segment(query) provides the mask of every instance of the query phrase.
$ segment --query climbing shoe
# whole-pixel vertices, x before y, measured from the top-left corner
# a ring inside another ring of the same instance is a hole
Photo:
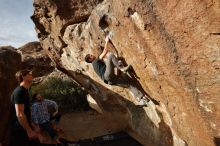
[[[129,65],[120,69],[122,72],[127,72],[130,68],[131,70],[131,65]]]
[[[141,99],[141,100],[137,102],[138,107],[139,106],[143,106],[147,105],[145,101],[146,100]]]

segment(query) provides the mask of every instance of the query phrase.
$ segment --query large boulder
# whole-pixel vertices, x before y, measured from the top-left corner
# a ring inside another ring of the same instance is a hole
[[[19,48],[18,47],[18,52],[20,52],[22,56],[22,68],[33,70],[35,74],[35,76],[42,76],[46,75],[50,73],[54,70],[54,67],[52,66],[52,62],[51,60],[41,46],[39,42],[30,42],[24,45]]]
[[[21,56],[16,50],[16,49],[10,46],[2,46],[4,47],[0,47],[0,113],[1,117],[0,128],[0,143],[3,143],[1,144],[6,145],[8,141],[7,142],[8,138],[7,139],[8,134],[9,120],[11,108],[10,103],[10,97],[12,92],[17,85],[18,84],[16,78],[15,79],[15,74],[22,66],[21,60]]]
[[[42,46],[47,52],[50,57],[55,63],[57,68],[70,76],[88,91],[94,98],[104,114],[126,125],[126,131],[135,138],[145,145],[170,146],[181,146],[185,145],[194,146],[214,146],[214,138],[219,136],[220,132],[220,117],[219,113],[220,101],[219,95],[220,83],[220,43],[219,36],[220,24],[219,17],[220,13],[219,4],[219,0],[205,0],[201,1],[181,0],[162,1],[140,0],[121,0],[117,1],[111,0],[91,0],[87,1],[81,0],[56,0],[52,1],[48,0],[35,0],[34,3],[35,10],[32,18],[36,26],[36,30]],[[151,98],[159,102],[151,102],[148,107],[138,108],[134,103],[134,99],[127,89],[107,85],[100,80],[93,70],[91,66],[85,63],[83,59],[87,53],[92,53],[96,54],[100,53],[101,49],[94,49],[104,46],[104,31],[109,30],[112,35],[112,51],[120,57],[124,58],[128,64],[133,66],[137,78],[131,81],[137,83],[138,87],[143,89]]]

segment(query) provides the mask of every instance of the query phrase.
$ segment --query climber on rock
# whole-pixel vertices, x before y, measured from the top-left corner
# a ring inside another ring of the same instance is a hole
[[[122,87],[127,88],[132,92],[133,96],[137,99],[138,103],[138,105],[146,105],[146,102],[148,102],[148,98],[135,87],[129,84],[128,82],[121,78],[115,75],[114,70],[114,68],[116,68],[121,71],[125,73],[131,68],[131,65],[125,66],[127,67],[122,67],[122,65],[121,63],[115,55],[111,52],[109,52],[108,47],[109,39],[109,35],[107,35],[105,41],[106,41],[105,46],[103,51],[99,57],[95,57],[95,56],[91,54],[87,54],[85,57],[85,61],[88,63],[92,63],[93,68],[96,73],[106,84],[113,85],[121,86]]]

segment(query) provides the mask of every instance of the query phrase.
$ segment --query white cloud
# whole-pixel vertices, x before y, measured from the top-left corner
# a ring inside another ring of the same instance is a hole
[[[12,32],[13,31],[8,31],[7,34],[0,34],[0,46],[5,45],[11,45],[15,47],[19,47],[29,42],[38,40],[36,34],[35,30],[28,30],[24,32],[20,31],[16,31]]]
[[[1,20],[0,25],[0,46],[3,45],[11,45],[16,47],[20,47],[20,46],[25,44],[25,43],[38,40],[37,37],[36,33],[34,29],[34,25],[30,17],[33,13],[33,11],[32,0],[0,0],[0,16]]]
[[[34,38],[34,40],[37,36],[36,31],[34,30],[29,30],[28,32],[27,30],[27,34],[30,38]]]

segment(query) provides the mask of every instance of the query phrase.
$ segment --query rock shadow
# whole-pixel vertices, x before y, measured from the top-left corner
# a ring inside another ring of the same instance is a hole
[[[111,113],[112,118],[116,120],[118,122],[123,122],[123,124],[126,124],[128,129],[137,130],[141,128],[142,128],[146,129],[142,131],[147,131],[147,132],[144,138],[140,133],[139,135],[145,142],[149,143],[149,145],[173,146],[173,141],[172,132],[169,126],[163,121],[160,122],[159,127],[156,127],[155,125],[146,113],[145,108],[144,110],[145,107],[135,105],[135,104],[122,96],[116,92],[113,91],[104,86],[91,78],[90,77],[80,73],[79,74],[73,71],[64,69],[65,68],[59,68],[60,70],[66,74],[71,77],[90,93],[91,96],[95,99],[97,103],[103,110],[104,111],[108,113]],[[125,117],[124,121],[120,121],[116,119],[119,117],[121,119],[120,115]],[[141,127],[144,123],[145,127]]]
[[[220,137],[214,137],[214,140],[213,140],[216,146],[220,146]]]

